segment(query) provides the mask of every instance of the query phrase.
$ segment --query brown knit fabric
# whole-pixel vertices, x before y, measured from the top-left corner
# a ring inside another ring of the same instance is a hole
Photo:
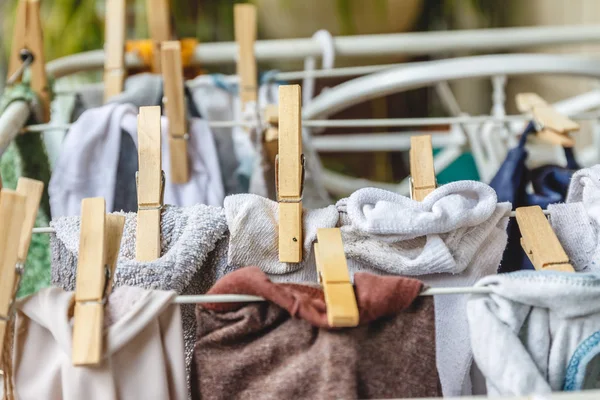
[[[360,326],[355,328],[327,329],[325,303],[321,289],[304,285],[272,283],[258,267],[248,267],[236,271],[222,278],[208,293],[213,294],[250,294],[264,297],[271,302],[236,304],[209,304],[197,307],[198,333],[194,357],[194,368],[196,379],[193,383],[193,397],[199,399],[303,399],[419,397],[442,396],[436,366],[433,298],[429,297],[416,297],[422,288],[422,282],[409,278],[376,276],[364,273],[354,274],[355,289],[360,315]]]

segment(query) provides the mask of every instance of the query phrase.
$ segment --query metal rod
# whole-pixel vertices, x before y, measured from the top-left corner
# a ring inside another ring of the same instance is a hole
[[[417,118],[393,118],[371,119],[303,120],[302,125],[308,128],[348,128],[389,127],[409,127],[460,124],[494,122],[501,123],[506,122],[527,121],[531,119],[531,116],[525,115],[511,115],[503,117],[479,116],[441,117]],[[53,130],[68,130],[72,124],[36,124],[24,127],[21,131],[32,133]],[[213,128],[244,127],[252,127],[252,123],[241,121],[209,121],[208,125]],[[596,112],[594,113],[582,113],[569,118],[580,121],[589,120],[596,120],[600,118],[600,114]]]
[[[56,233],[55,229],[51,227],[37,227],[33,228],[32,233],[37,234],[49,234]],[[516,215],[515,211],[512,211],[509,216],[509,217],[513,218],[517,216]],[[550,215],[550,211],[548,210],[543,210],[544,215]]]
[[[504,50],[551,45],[558,45],[596,43],[600,34],[600,25],[579,25],[575,26],[557,26],[489,29],[446,31],[344,36],[333,38],[336,57],[361,57],[359,58],[405,55],[428,55],[440,53],[446,54],[464,50],[479,51],[489,53]],[[323,53],[318,41],[308,38],[302,39],[264,40],[255,42],[255,53],[258,61],[300,60],[310,56],[319,57]],[[56,78],[82,71],[101,69],[104,65],[104,53],[101,49],[56,59],[47,63],[47,72]],[[203,43],[198,45],[194,52],[192,63],[198,65],[233,64],[236,58],[237,47],[233,41],[219,43]],[[127,53],[125,58],[126,66],[130,68],[143,66],[142,60],[134,53]]]
[[[222,294],[224,295],[183,295],[177,296],[172,303],[179,304],[191,304],[214,303],[228,303],[251,302],[258,302],[267,301],[263,298],[258,296],[246,295]],[[419,294],[419,296],[449,295],[466,294],[487,294],[492,293],[491,289],[486,287],[447,287],[445,288],[432,288],[426,289]]]

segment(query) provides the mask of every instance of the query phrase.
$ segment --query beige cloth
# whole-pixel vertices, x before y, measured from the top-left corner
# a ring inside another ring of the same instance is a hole
[[[73,292],[66,292],[58,288],[48,288],[18,302],[13,360],[16,396],[19,400],[40,399],[87,400],[156,399],[184,400],[188,399],[184,358],[184,350],[180,311],[177,305],[171,304],[176,292],[152,291],[129,287],[119,287],[111,294],[105,315],[105,354],[100,365],[92,367],[74,367],[71,361],[72,335],[72,321],[68,319],[69,308],[72,303]]]

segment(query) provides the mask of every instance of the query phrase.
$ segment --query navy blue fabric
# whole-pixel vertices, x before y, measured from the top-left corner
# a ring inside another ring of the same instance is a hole
[[[537,205],[545,209],[550,204],[564,202],[572,174],[580,168],[575,159],[572,149],[568,148],[564,149],[567,162],[567,168],[555,165],[548,165],[529,170],[525,165],[528,154],[525,148],[527,137],[531,132],[536,132],[532,121],[526,128],[517,146],[509,151],[505,160],[489,185],[496,190],[499,202],[510,201],[515,209],[519,207]],[[508,243],[498,272],[509,272],[526,269],[534,269],[529,259],[523,251],[520,244],[521,234],[515,219],[510,219],[508,226]],[[531,182],[534,193],[527,193],[527,187]]]

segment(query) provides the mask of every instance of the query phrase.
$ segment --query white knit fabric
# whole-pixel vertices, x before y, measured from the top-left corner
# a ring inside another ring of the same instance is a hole
[[[314,261],[310,254],[318,228],[341,226],[345,252],[351,273],[365,271],[381,274],[412,275],[435,287],[470,286],[483,276],[496,273],[507,239],[506,228],[511,207],[509,203],[498,203],[494,190],[481,182],[458,182],[438,188],[421,203],[387,191],[369,188],[359,190],[346,199],[340,200],[334,209],[304,210],[304,258],[301,264],[286,264],[278,262],[278,226],[277,203],[260,197],[247,195],[228,196],[225,201],[225,212],[231,234],[229,245],[229,263],[236,266],[258,265],[277,280],[299,280],[316,277]],[[438,365],[444,396],[471,394],[470,373],[472,359],[465,308],[466,296],[436,296],[436,342]]]
[[[433,287],[471,286],[482,277],[496,273],[507,241],[506,229],[511,203],[498,203],[495,191],[486,184],[472,181],[460,181],[441,186],[420,202],[384,190],[372,188],[361,189],[336,204],[339,210],[346,256],[357,263],[354,267],[379,273],[415,276]],[[465,307],[467,298],[463,295],[435,296],[437,365],[444,396],[472,395],[470,373],[472,358]]]
[[[598,363],[591,360],[599,353],[598,340],[600,333],[600,280],[597,274],[578,274],[550,271],[521,271],[484,278],[475,286],[488,288],[493,293],[472,295],[468,301],[467,308],[473,351],[478,365],[486,377],[489,396],[522,396],[534,394],[549,394],[553,391],[565,390],[570,391],[596,387],[597,375],[586,376],[586,366]]]
[[[547,206],[550,213],[549,220],[553,229],[576,271],[581,272],[593,272],[600,271],[600,164],[596,166],[580,170],[573,175],[569,189],[566,204],[555,204]]]

